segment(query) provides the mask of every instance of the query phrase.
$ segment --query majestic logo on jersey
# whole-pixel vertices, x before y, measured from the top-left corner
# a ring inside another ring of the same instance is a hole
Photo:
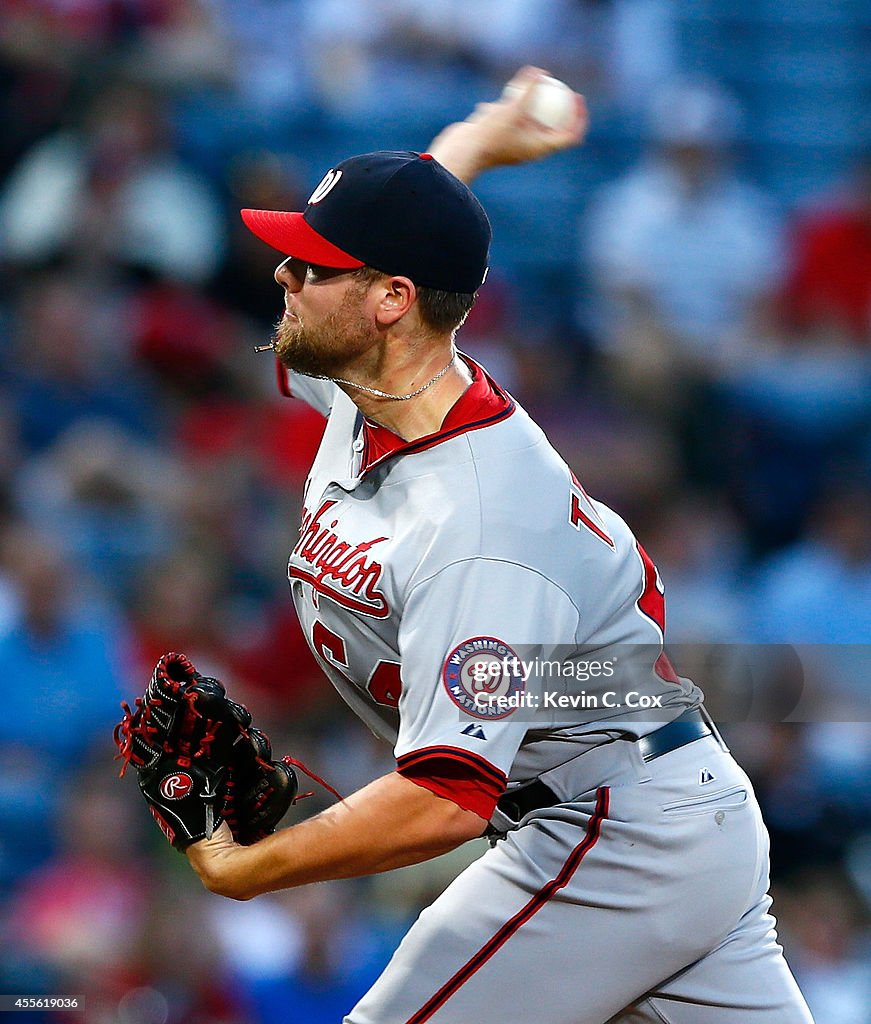
[[[474,717],[489,720],[504,718],[519,706],[518,697],[523,694],[524,684],[516,653],[507,645],[494,637],[474,637],[453,648],[443,665],[443,681],[448,694],[461,710]]]
[[[327,525],[323,521],[336,501],[324,501],[315,513],[305,510],[302,517],[299,539],[291,554],[288,566],[288,576],[306,581],[319,593],[352,610],[379,618],[387,617],[390,611],[386,598],[377,586],[383,570],[383,565],[368,554],[372,548],[388,539],[384,536],[350,545],[335,532],[339,522],[335,518]]]
[[[330,169],[315,189],[309,198],[308,203],[310,205],[316,204],[325,198],[332,189],[337,185],[343,174],[342,170]]]

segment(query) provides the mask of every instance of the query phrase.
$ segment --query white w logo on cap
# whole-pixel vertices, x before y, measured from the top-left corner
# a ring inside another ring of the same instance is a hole
[[[308,201],[309,205],[315,204],[323,200],[339,181],[342,176],[342,170],[330,169],[315,189]]]

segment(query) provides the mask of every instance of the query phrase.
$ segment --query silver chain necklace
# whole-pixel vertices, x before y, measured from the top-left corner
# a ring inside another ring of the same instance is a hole
[[[338,384],[343,384],[384,399],[396,401],[405,401],[416,397],[428,389],[447,373],[454,362],[454,355],[452,355],[451,360],[427,382],[417,389],[407,394],[401,395],[395,395],[345,379],[320,376],[320,379],[328,379]]]

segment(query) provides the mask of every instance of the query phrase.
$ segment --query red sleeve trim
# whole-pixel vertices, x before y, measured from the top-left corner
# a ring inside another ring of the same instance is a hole
[[[441,757],[464,762],[477,770],[494,783],[502,787],[502,793],[507,785],[507,776],[483,757],[465,749],[446,745],[437,745],[426,747],[397,757],[397,764],[400,769],[416,764],[420,760],[436,757]]]
[[[397,759],[397,771],[404,777],[439,796],[450,800],[464,809],[472,811],[486,821],[492,817],[498,800],[505,791],[507,780],[505,775],[484,759],[460,748],[446,747],[430,747],[404,755]]]

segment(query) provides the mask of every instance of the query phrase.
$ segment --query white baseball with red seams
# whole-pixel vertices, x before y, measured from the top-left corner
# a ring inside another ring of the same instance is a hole
[[[537,81],[525,103],[526,113],[540,124],[553,129],[561,129],[570,125],[574,119],[576,108],[575,94],[568,85],[555,78],[548,76]],[[510,99],[521,92],[523,87],[508,83],[503,92],[503,96]]]

